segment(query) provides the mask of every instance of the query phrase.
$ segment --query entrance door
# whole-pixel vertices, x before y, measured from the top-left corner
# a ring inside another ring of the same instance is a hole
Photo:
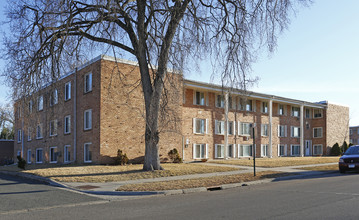
[[[312,154],[312,144],[311,140],[306,140],[305,143],[305,156],[311,156]]]

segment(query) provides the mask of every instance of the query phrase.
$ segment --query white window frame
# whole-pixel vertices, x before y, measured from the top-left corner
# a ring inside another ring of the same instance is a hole
[[[261,124],[261,136],[265,137],[269,136],[269,124]]]
[[[32,139],[32,128],[30,127],[28,127],[28,133],[27,131],[28,136],[27,134],[28,138],[27,136],[27,141],[31,141]]]
[[[224,145],[222,144],[215,144],[215,158],[219,159],[223,159],[224,157]],[[221,155],[218,155],[219,154]]]
[[[223,121],[215,120],[215,134],[220,135],[224,135],[225,133],[225,121]]]
[[[228,155],[225,155],[229,158],[235,158],[236,152],[235,151],[236,147],[235,149],[235,144],[228,144],[227,147],[226,154]],[[228,149],[232,148],[232,155],[229,154],[230,150]]]
[[[311,109],[309,108],[305,108],[305,118],[310,119],[311,117]]]
[[[36,139],[42,139],[43,137],[43,127],[41,123],[37,125],[36,130]]]
[[[295,145],[291,145],[291,156],[300,156],[300,145],[294,144]],[[294,154],[294,148],[298,148],[298,154]]]
[[[217,108],[224,108],[225,99],[224,95],[218,94],[216,96],[215,104]]]
[[[85,110],[84,113],[84,130],[91,130],[92,128],[92,109],[87,109],[89,110]],[[87,112],[88,114],[89,119],[87,121]]]
[[[251,135],[251,131],[252,123],[244,122],[239,122],[238,125],[238,134],[242,136],[249,136]],[[248,132],[243,132],[245,127],[244,126],[244,125],[248,126]]]
[[[70,134],[71,132],[71,115],[68,115],[64,117],[64,134]]]
[[[262,101],[261,110],[261,112],[267,114],[268,112],[268,102]]]
[[[21,143],[22,139],[22,130],[20,129],[18,129],[17,136],[17,142],[20,143]]]
[[[298,138],[300,138],[301,134],[300,127],[295,126],[291,126],[291,137]],[[296,133],[295,130],[298,130]],[[294,134],[297,133],[298,133],[298,135]]]
[[[208,144],[198,144],[194,143],[193,146],[193,159],[207,159],[208,157]],[[200,151],[199,153],[200,157],[197,157],[197,146],[199,146]],[[202,151],[205,150],[205,152]]]
[[[314,156],[323,155],[323,145],[321,144],[316,144],[314,145],[313,146],[313,154]],[[315,148],[320,148],[320,153],[315,152],[318,150]]]
[[[37,97],[37,111],[42,111],[44,106],[44,97],[45,96],[41,95]]]
[[[300,108],[296,106],[292,106],[291,111],[292,109],[291,114],[294,118],[295,117],[300,117]]]
[[[50,137],[55,136],[57,136],[57,132],[58,126],[57,120],[51,120],[50,122],[49,131],[49,135]]]
[[[268,157],[269,145],[267,144],[261,144],[261,157]]]
[[[55,147],[50,147],[49,152],[49,159],[50,163],[57,163],[58,161],[58,153],[56,145]]]
[[[238,155],[239,159],[241,157],[251,157],[253,154],[253,145],[247,144],[239,144],[238,147]],[[249,154],[248,155],[244,155],[243,152],[244,152],[244,148],[249,148],[248,150]]]
[[[71,81],[70,81],[66,83],[65,86],[64,96],[64,100],[67,101],[71,99]]]
[[[28,104],[28,109],[30,115],[32,113],[33,105],[33,100],[30,100]]]
[[[30,164],[32,163],[32,159],[31,161],[32,156],[31,149],[28,149],[27,152],[27,163]]]
[[[71,153],[70,149],[71,151],[71,146],[69,145],[65,145],[64,148],[64,163],[69,163],[71,160]]]
[[[58,91],[59,90],[55,89],[51,92],[50,97],[50,106],[53,106],[57,104],[58,102]]]
[[[287,125],[278,125],[278,137],[287,137]]]
[[[353,130],[351,128],[350,130],[350,135],[352,135],[353,134]]]
[[[228,135],[235,135],[236,130],[235,127],[236,129],[235,122],[236,121],[228,121],[228,126],[227,131]]]
[[[323,109],[314,109],[313,112],[313,117],[314,119],[318,118],[322,118],[323,116]],[[319,111],[319,113],[316,113],[316,111]]]
[[[91,72],[84,75],[84,93],[87,93],[92,91],[92,82],[93,82],[92,78],[92,74]]]
[[[193,133],[196,134],[207,134],[208,120],[208,119],[197,118],[193,118]],[[198,131],[197,126],[197,121],[201,121],[199,122],[201,127]],[[203,126],[203,132],[202,129],[202,123],[204,123]]]
[[[194,91],[194,103],[192,104],[197,105],[205,106],[206,104],[206,97],[204,92],[198,91]],[[198,100],[197,94],[199,94],[199,98]]]
[[[322,138],[323,136],[323,128],[321,127],[314,127],[313,130],[313,138]]]
[[[239,110],[244,111],[251,112],[255,112],[255,105],[253,104],[254,102],[254,100],[250,99],[242,100],[244,99],[240,98],[240,104],[237,106],[239,106]]]
[[[91,147],[92,143],[90,142],[86,143],[84,143],[84,162],[87,163],[91,163],[92,161],[92,154]]]
[[[284,110],[286,110],[286,106],[282,104],[278,104],[278,115],[282,115],[282,116],[286,115],[286,111]],[[281,110],[282,108],[282,112]]]
[[[279,157],[283,156],[287,156],[287,145],[285,144],[278,144],[278,155]],[[281,154],[281,148],[283,148],[283,154]]]
[[[36,163],[38,164],[43,163],[43,149],[41,148],[37,148],[36,151]],[[41,151],[41,158],[39,158],[39,153],[37,152]],[[42,160],[39,160],[40,159]]]

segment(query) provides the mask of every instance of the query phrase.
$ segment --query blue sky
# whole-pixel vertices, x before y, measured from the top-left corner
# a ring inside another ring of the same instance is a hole
[[[310,7],[298,9],[297,15],[291,19],[292,21],[288,29],[278,38],[278,46],[275,52],[269,56],[266,54],[262,54],[253,66],[252,76],[258,76],[260,79],[258,83],[250,89],[254,91],[313,102],[327,100],[330,102],[345,105],[350,107],[350,125],[359,125],[359,101],[356,99],[359,95],[358,77],[359,51],[359,14],[357,11],[359,7],[359,1],[355,0],[347,0],[343,1],[333,0],[317,0]],[[186,74],[187,78],[205,82],[210,82],[210,73],[204,69],[201,74],[195,73]],[[3,85],[0,85],[0,104],[5,103],[8,99],[7,95],[11,91]],[[7,64],[0,60],[0,70]],[[5,1],[0,1],[0,6],[2,9]],[[1,77],[0,82],[5,81]],[[0,18],[3,19],[3,14]]]

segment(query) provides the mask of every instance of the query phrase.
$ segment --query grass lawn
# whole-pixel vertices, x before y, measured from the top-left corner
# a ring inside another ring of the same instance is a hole
[[[185,175],[207,173],[222,172],[238,170],[238,168],[224,167],[209,166],[198,164],[161,164],[165,170],[160,171],[146,172],[142,171],[142,165],[111,166],[98,165],[80,166],[74,166],[72,165],[59,167],[55,167],[32,165],[27,166],[24,172],[15,166],[0,167],[0,170],[15,171],[28,173],[44,177],[50,178],[57,181],[66,182],[110,182],[131,180],[140,179],[165,177]]]
[[[275,167],[297,166],[299,165],[319,164],[337,162],[339,161],[339,157],[282,157],[278,158],[256,158],[256,166],[261,167],[268,167],[266,168]],[[253,166],[253,159],[236,159],[234,160],[216,160],[210,161],[211,163],[226,164],[238,165],[247,166]]]
[[[336,165],[329,165],[321,166],[309,167],[297,168],[300,169],[304,170],[319,171],[339,171],[338,164],[334,164]]]
[[[224,184],[237,183],[253,181],[268,178],[274,178],[283,176],[294,175],[291,173],[286,173],[266,171],[264,172],[257,172],[255,178],[252,173],[248,173],[232,175],[211,177],[206,178],[190,179],[171,181],[166,181],[150,183],[134,184],[130,184],[119,187],[116,191],[157,191],[170,190],[191,188],[204,187],[209,187],[218,186]]]

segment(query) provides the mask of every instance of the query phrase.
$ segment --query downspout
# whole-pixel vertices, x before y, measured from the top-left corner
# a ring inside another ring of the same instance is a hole
[[[224,138],[224,159],[227,159],[227,155],[228,141],[228,103],[229,105],[228,101],[229,99],[228,95],[228,91],[226,91],[225,94],[225,101],[224,106],[225,118],[224,135],[225,135]]]
[[[270,99],[269,104],[269,157],[271,158],[273,157],[272,152],[272,125],[273,121],[272,123],[273,107],[273,103],[272,99]]]
[[[73,139],[74,152],[73,161],[76,162],[77,148],[76,150],[77,144],[76,146],[77,142],[77,109],[77,68],[75,69],[74,78],[74,84],[73,88],[74,92],[74,111],[73,113],[74,117],[73,121],[74,119],[74,141]]]
[[[304,157],[304,107],[303,103],[300,107],[300,156],[303,157]]]
[[[24,155],[24,119],[23,114],[20,113],[20,114],[22,117],[21,133],[21,141],[22,142],[21,145],[22,143],[21,155],[20,155],[23,159]],[[20,110],[21,112],[21,109]]]

